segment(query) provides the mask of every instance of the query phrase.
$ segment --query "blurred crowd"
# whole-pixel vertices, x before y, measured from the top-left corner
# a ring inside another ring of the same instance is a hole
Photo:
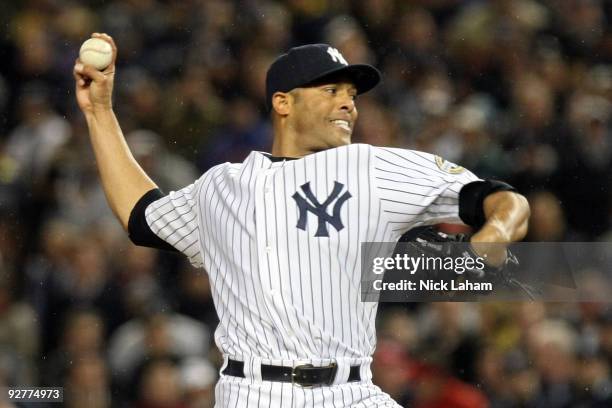
[[[358,98],[359,119],[353,141],[431,151],[472,170],[480,176],[508,180],[529,198],[532,210],[529,241],[612,241],[612,3],[605,0],[181,0],[26,0],[0,2],[0,317],[0,382],[9,385],[64,386],[66,407],[188,408],[210,406],[220,360],[211,337],[217,322],[206,274],[191,268],[182,257],[132,246],[108,208],[98,179],[85,123],[74,101],[72,67],[80,45],[94,30],[111,34],[119,49],[114,105],[130,147],[141,165],[166,192],[186,185],[216,163],[242,160],[250,150],[270,150],[271,131],[264,105],[264,76],[270,61],[289,47],[309,42],[325,42],[335,45],[351,63],[372,63],[383,71],[384,81],[376,90]],[[612,309],[606,304],[439,303],[380,308],[380,341],[373,368],[376,382],[404,405],[418,408],[457,407],[612,407]]]

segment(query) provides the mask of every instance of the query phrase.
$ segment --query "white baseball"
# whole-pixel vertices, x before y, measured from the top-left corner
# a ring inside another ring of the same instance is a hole
[[[105,69],[112,62],[112,48],[109,43],[99,38],[90,38],[83,43],[80,49],[79,56],[80,59],[84,64],[94,66],[96,69],[101,70]]]

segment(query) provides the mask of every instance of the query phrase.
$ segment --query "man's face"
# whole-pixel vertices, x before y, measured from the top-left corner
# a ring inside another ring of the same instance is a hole
[[[306,138],[305,142],[314,150],[323,150],[349,144],[358,114],[355,104],[357,89],[352,83],[343,79],[323,83],[308,87],[297,89],[291,92],[294,100],[290,115],[291,124],[295,131]]]

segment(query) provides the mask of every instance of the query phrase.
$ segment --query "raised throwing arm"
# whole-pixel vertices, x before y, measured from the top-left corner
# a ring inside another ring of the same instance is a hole
[[[102,183],[108,203],[126,231],[127,231],[130,213],[139,199],[148,191],[157,188],[156,184],[152,181],[135,160],[128,147],[112,107],[112,95],[115,72],[115,63],[117,55],[117,48],[112,38],[106,34],[95,33],[91,36],[103,39],[111,44],[113,51],[112,63],[102,72],[93,67],[82,64],[80,60],[76,59],[73,71],[76,83],[76,96],[78,104],[85,116]]]

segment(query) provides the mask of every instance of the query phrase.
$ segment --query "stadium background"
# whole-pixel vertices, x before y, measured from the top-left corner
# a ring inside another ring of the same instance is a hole
[[[436,0],[291,0],[287,1],[153,0],[102,1],[28,0],[1,2],[0,11],[0,381],[6,385],[65,386],[66,407],[206,407],[211,398],[219,357],[211,341],[216,319],[205,274],[196,273],[182,258],[131,245],[108,210],[97,176],[84,121],[73,98],[72,66],[80,44],[93,31],[109,32],[120,49],[114,106],[129,142],[140,163],[167,192],[187,184],[212,165],[224,161],[240,161],[251,149],[268,150],[271,131],[263,107],[265,69],[277,53],[304,42],[328,42],[339,48],[349,61],[374,63],[384,74],[384,82],[376,91],[358,99],[360,115],[354,141],[431,151],[471,169],[481,176],[508,180],[530,199],[532,218],[528,241],[590,241],[611,239],[612,103],[612,3],[602,0],[504,0],[482,1]],[[612,407],[612,310],[606,303],[435,304],[384,309],[379,326],[379,347],[373,367],[377,383],[398,400],[413,407]]]

